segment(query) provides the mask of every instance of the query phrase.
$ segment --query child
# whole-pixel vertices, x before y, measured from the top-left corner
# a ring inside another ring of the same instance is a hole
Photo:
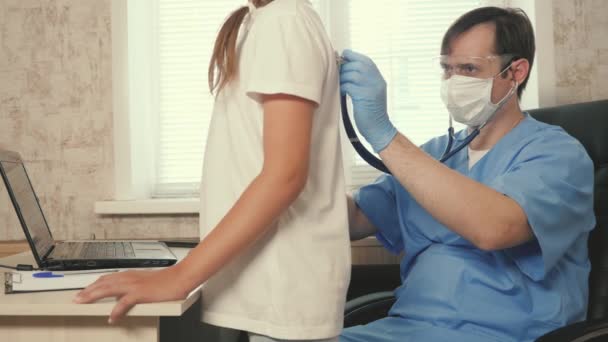
[[[208,323],[249,332],[251,341],[284,340],[319,340],[336,341],[342,327],[345,294],[350,276],[350,250],[339,132],[339,105],[338,68],[333,49],[318,17],[307,0],[251,0],[248,6],[235,11],[225,22],[218,35],[209,70],[210,87],[216,96],[202,175],[200,223],[203,240],[181,263],[163,270],[150,272],[127,272],[105,277],[80,293],[77,302],[91,302],[103,297],[116,296],[120,299],[110,317],[113,322],[136,303],[179,299],[204,282],[202,320]]]

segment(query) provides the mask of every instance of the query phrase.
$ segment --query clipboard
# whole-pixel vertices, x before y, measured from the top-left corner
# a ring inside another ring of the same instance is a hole
[[[45,275],[52,272],[28,271],[13,271],[4,273],[5,281],[5,294],[38,292],[53,291],[62,291],[82,289],[93,283],[100,277],[106,274],[118,272],[120,270],[96,270],[93,271],[58,272],[50,277]]]

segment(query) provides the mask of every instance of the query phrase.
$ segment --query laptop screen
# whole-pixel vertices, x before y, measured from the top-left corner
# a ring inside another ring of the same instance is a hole
[[[31,238],[38,256],[42,258],[48,253],[54,242],[40,206],[23,164],[21,162],[5,161],[0,160],[7,189],[11,195],[16,210],[20,212],[25,226],[23,228],[29,232]]]

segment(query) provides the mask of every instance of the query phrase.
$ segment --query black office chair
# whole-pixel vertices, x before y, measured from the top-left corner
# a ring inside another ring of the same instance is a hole
[[[591,342],[608,341],[608,232],[606,231],[608,222],[608,100],[598,101],[531,110],[528,112],[537,120],[562,127],[570,134],[582,143],[593,161],[595,169],[594,200],[594,207],[597,223],[589,238],[589,256],[592,264],[589,282],[589,298],[587,320],[555,330],[539,338],[538,342],[572,341],[577,342]],[[392,291],[400,285],[398,264],[375,269],[371,266],[364,268],[353,267],[353,273],[347,306],[345,312],[345,327],[364,324],[385,317],[395,301]],[[372,276],[366,277],[366,272],[371,272]],[[384,272],[394,272],[394,276]],[[362,292],[367,294],[359,296]]]

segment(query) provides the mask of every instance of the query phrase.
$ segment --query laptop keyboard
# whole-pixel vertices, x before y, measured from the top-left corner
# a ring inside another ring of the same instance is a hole
[[[65,242],[61,244],[59,249],[55,251],[54,258],[85,259],[114,258],[131,258],[135,256],[131,242]]]
[[[83,248],[83,255],[85,259],[106,258],[127,258],[135,256],[131,243],[127,242],[85,242]]]

